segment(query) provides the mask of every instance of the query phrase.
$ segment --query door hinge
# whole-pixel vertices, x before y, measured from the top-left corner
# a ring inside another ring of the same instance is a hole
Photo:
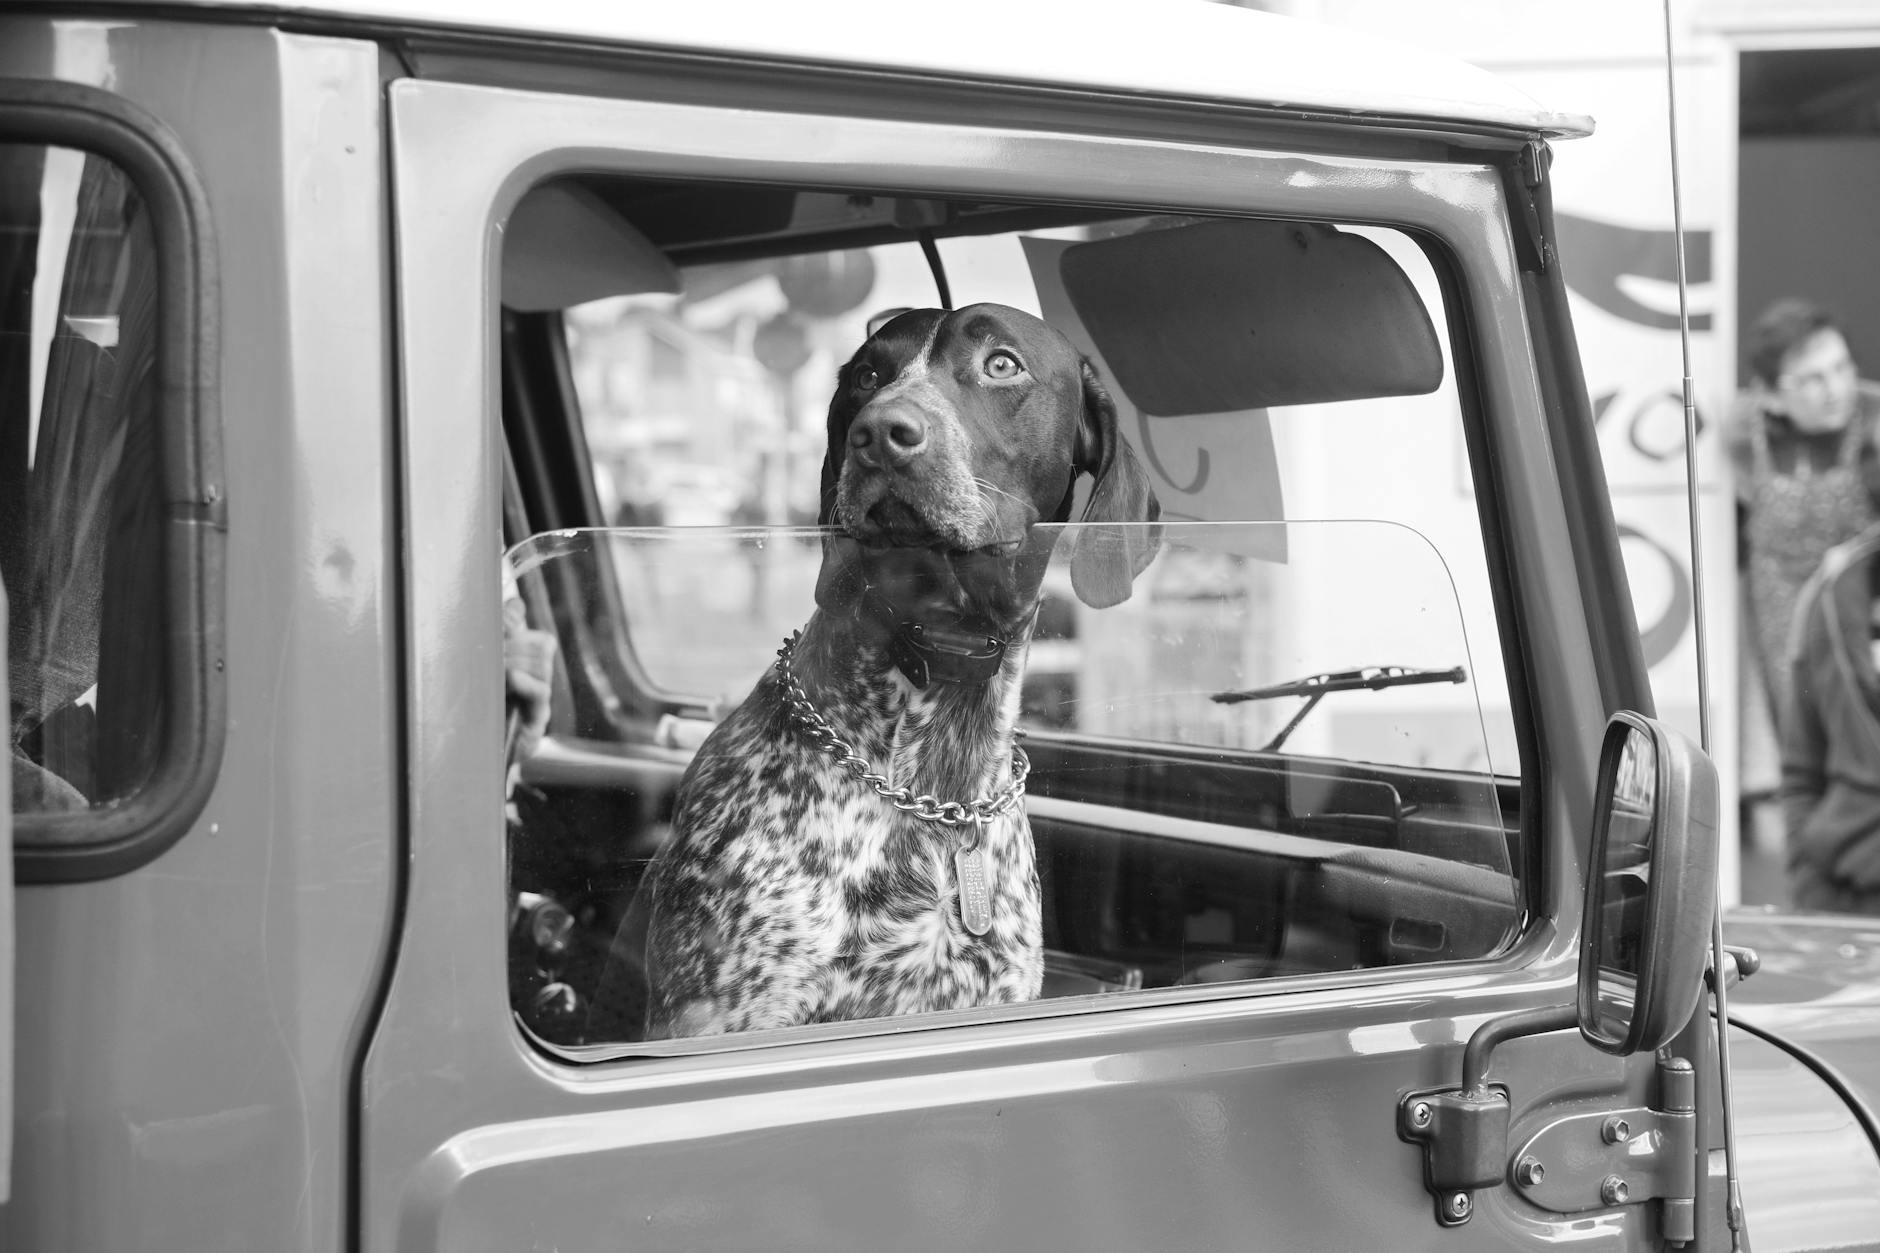
[[[1507,1088],[1486,1082],[1490,1054],[1503,1041],[1565,1028],[1577,1021],[1574,1006],[1515,1013],[1483,1024],[1465,1046],[1461,1087],[1414,1090],[1399,1099],[1397,1127],[1400,1137],[1423,1150],[1425,1184],[1434,1199],[1437,1222],[1452,1227],[1467,1223],[1475,1211],[1476,1192],[1508,1183],[1530,1204],[1560,1215],[1659,1201],[1664,1242],[1680,1245],[1694,1239],[1697,1178],[1695,1074],[1688,1060],[1662,1056],[1657,1063],[1657,1105],[1566,1114],[1545,1123],[1512,1154],[1508,1151],[1511,1111]]]
[[[1658,1108],[1640,1107],[1568,1115],[1538,1129],[1513,1155],[1509,1175],[1518,1193],[1531,1203],[1553,1213],[1570,1214],[1660,1200],[1662,1233],[1668,1243],[1684,1243],[1694,1238],[1697,1176],[1695,1074],[1689,1062],[1679,1058],[1660,1058],[1658,1065]]]
[[[1539,141],[1530,141],[1514,158],[1510,165],[1504,167],[1503,183],[1509,202],[1511,228],[1519,267],[1526,272],[1547,272],[1553,251],[1542,227],[1541,202],[1548,194],[1546,183],[1551,160],[1551,149]]]

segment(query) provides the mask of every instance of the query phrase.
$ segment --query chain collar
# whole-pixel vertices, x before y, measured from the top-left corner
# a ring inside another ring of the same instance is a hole
[[[794,674],[792,659],[801,631],[792,633],[778,650],[778,671],[790,717],[808,737],[829,752],[848,772],[897,809],[924,820],[950,827],[982,824],[1013,809],[1023,796],[1030,761],[1016,743],[1012,750],[1012,782],[995,796],[974,798],[971,802],[943,801],[929,794],[914,795],[908,787],[891,788],[886,777],[870,770],[868,761],[837,733],[815,708]]]

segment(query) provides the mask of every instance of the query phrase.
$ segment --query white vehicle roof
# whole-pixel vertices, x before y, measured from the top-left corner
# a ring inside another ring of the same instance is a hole
[[[703,52],[1286,107],[1337,114],[1490,126],[1558,138],[1589,134],[1594,123],[1584,115],[1549,111],[1503,80],[1461,61],[1267,13],[1192,0],[950,0],[943,6],[894,6],[874,0],[414,0],[309,0],[303,3],[193,0],[202,6],[299,17],[535,35],[693,52]]]

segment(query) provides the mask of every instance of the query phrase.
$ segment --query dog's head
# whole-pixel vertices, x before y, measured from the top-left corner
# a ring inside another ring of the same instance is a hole
[[[864,586],[906,585],[924,601],[1001,623],[1031,612],[1050,545],[1030,542],[1033,523],[1070,521],[1077,475],[1095,479],[1079,521],[1111,524],[1154,522],[1160,510],[1144,469],[1118,431],[1115,407],[1093,368],[1062,335],[1037,318],[1006,306],[980,303],[960,310],[911,310],[877,329],[842,369],[830,408],[819,521],[839,526],[852,542],[827,549],[816,597],[826,608],[840,606]],[[1072,559],[1073,587],[1081,599],[1097,608],[1121,602],[1160,544],[1154,528],[1126,527],[1105,541],[1080,544]],[[950,594],[965,604],[941,605]]]

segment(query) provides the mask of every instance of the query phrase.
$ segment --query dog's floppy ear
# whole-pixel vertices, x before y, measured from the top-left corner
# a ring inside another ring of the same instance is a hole
[[[1074,465],[1096,479],[1079,522],[1090,524],[1153,524],[1160,516],[1160,507],[1144,467],[1119,432],[1115,406],[1094,367],[1087,359],[1081,363],[1083,407]],[[1094,526],[1078,534],[1071,560],[1072,587],[1080,600],[1097,609],[1127,601],[1133,580],[1152,562],[1161,544],[1160,527],[1138,525]]]
[[[840,370],[828,413],[825,459],[821,471],[818,525],[827,527],[835,524],[839,478],[846,454],[848,428],[855,415],[849,398],[849,375],[856,363],[853,356]],[[815,590],[815,600],[819,607],[837,614],[848,614],[862,591],[864,582],[859,569],[860,547],[845,534],[825,534],[822,541],[823,555]]]
[[[839,370],[827,417],[827,433],[824,462],[821,470],[818,525],[834,524],[839,478],[846,453],[848,429],[854,416],[849,398],[848,378],[856,362],[853,357]]]

